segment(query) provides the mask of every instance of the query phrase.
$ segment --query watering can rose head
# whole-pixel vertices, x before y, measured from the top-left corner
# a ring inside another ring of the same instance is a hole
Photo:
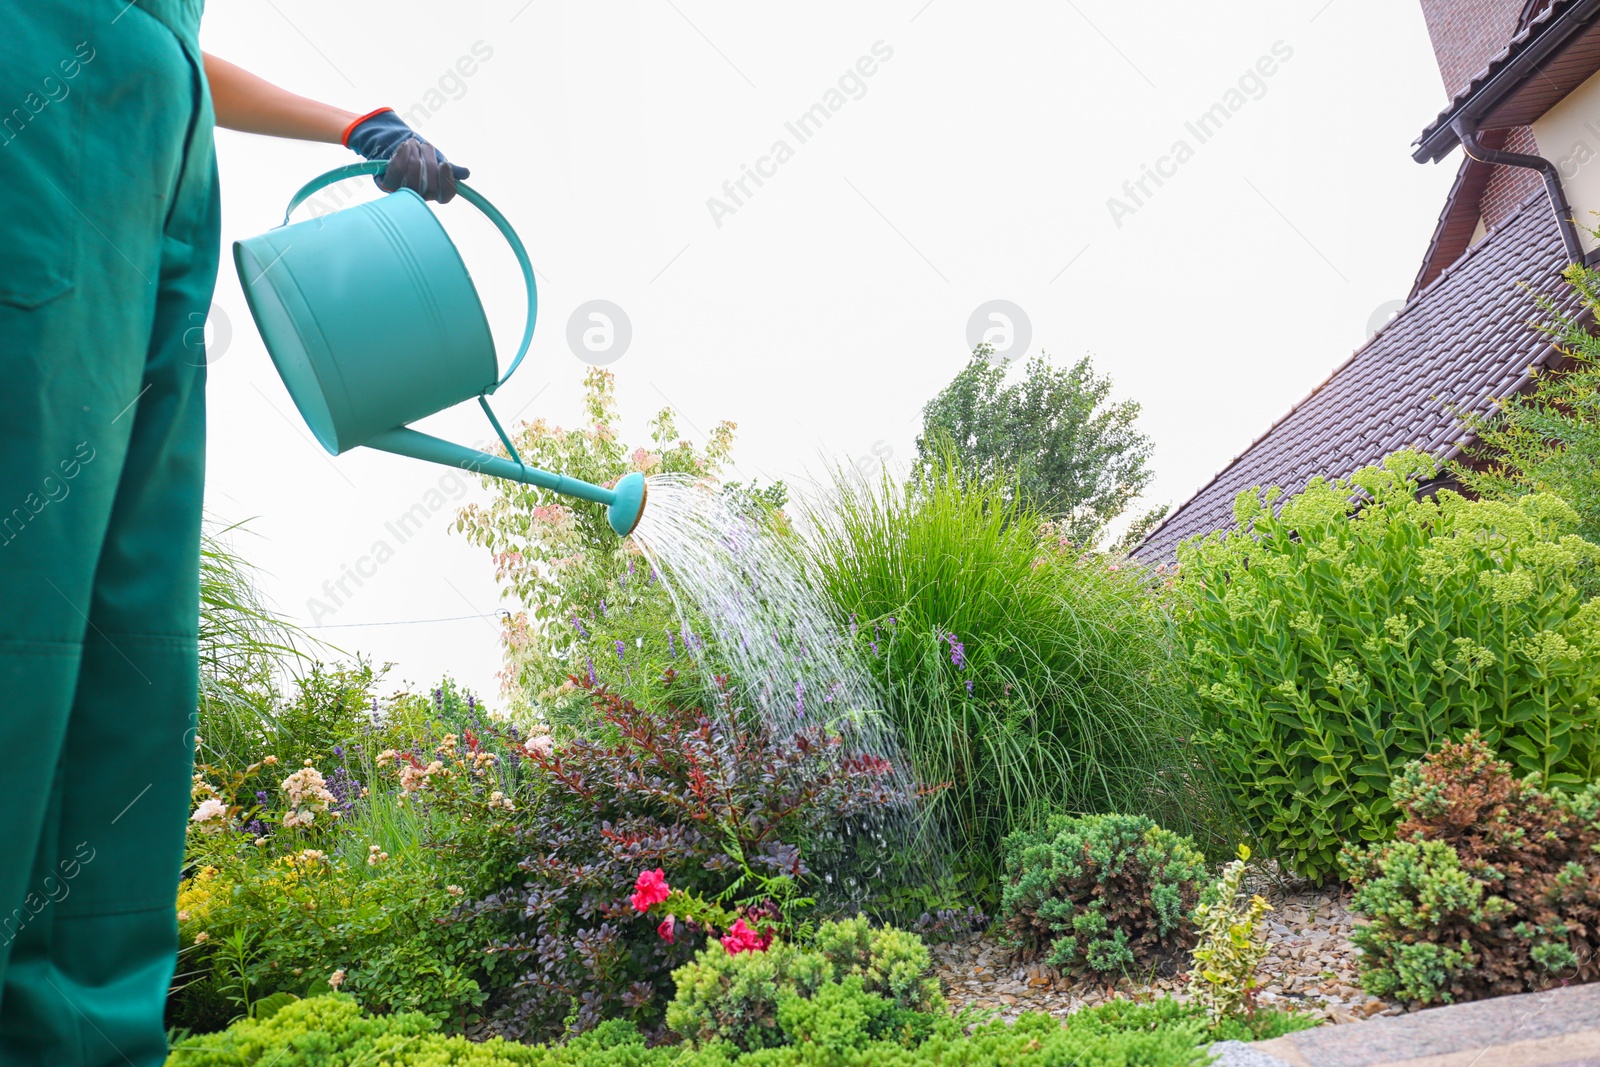
[[[423,199],[409,188],[311,220],[288,224],[288,214],[314,192],[340,179],[383,171],[385,163],[369,162],[333,170],[307,183],[292,198],[283,226],[234,244],[234,261],[255,323],[293,401],[319,442],[333,455],[364,446],[531,485],[606,506],[609,525],[620,537],[632,532],[642,514],[647,496],[643,472],[633,471],[608,488],[525,465],[488,405],[488,397],[516,371],[530,346],[538,305],[533,269],[519,237],[496,208],[463,182],[457,184],[458,195],[479,209],[500,229],[520,265],[528,299],[528,312],[518,352],[502,376],[482,303],[458,250]],[[475,397],[509,458],[439,439],[412,429],[408,424]]]

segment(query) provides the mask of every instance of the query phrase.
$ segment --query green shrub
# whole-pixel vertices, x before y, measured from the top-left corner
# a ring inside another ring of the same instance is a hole
[[[925,1037],[943,1004],[927,950],[916,935],[890,928],[874,928],[864,917],[821,924],[809,946],[775,942],[765,951],[731,953],[714,941],[672,975],[677,990],[666,1016],[668,1028],[700,1045],[723,1041],[745,1051],[824,1040],[837,1047],[852,1046],[898,1033]]]
[[[432,1021],[415,1013],[367,1017],[348,996],[324,996],[292,1003],[265,1020],[240,1020],[225,1032],[181,1041],[173,1050],[167,1067],[728,1067],[980,1067],[1009,1067],[1014,1064],[1062,1067],[1201,1067],[1211,1059],[1204,1047],[1213,1039],[1200,1009],[1167,1001],[1142,1006],[1126,1002],[1081,1011],[1064,1022],[1036,1012],[1023,1015],[1015,1024],[991,1023],[975,1027],[969,1035],[949,1021],[919,1045],[846,1039],[844,1011],[833,1012],[826,1028],[819,1015],[811,1015],[817,1028],[808,1032],[821,1040],[745,1054],[724,1042],[693,1050],[664,1046],[648,1048],[632,1025],[612,1021],[559,1047],[515,1045],[496,1039],[481,1043],[437,1034]],[[851,987],[842,985],[834,996],[843,1005]]]
[[[931,799],[955,848],[962,850],[955,865],[994,886],[1002,840],[1012,829],[1053,812],[1133,811],[1188,831],[1205,827],[1207,806],[1193,794],[1172,658],[1173,642],[1163,610],[1139,571],[1079,550],[1054,527],[1011,500],[1001,484],[969,482],[951,465],[935,465],[905,487],[885,479],[869,486],[851,472],[838,472],[831,493],[809,511],[808,568],[852,630],[860,653],[875,672],[903,745],[921,782],[949,786]]]
[[[1600,791],[1593,786],[1574,795],[1542,790],[1535,775],[1519,781],[1477,736],[1444,746],[1425,760],[1410,764],[1395,782],[1391,795],[1405,818],[1396,841],[1347,852],[1343,858],[1356,891],[1351,904],[1371,921],[1354,929],[1353,938],[1362,951],[1362,986],[1371,994],[1427,1003],[1448,1002],[1540,990],[1554,985],[1600,978]]]
[[[1417,500],[1418,486],[1436,470],[1426,457],[1404,452],[1335,483],[1318,479],[1279,506],[1279,491],[1241,493],[1234,508],[1239,528],[1180,546],[1178,587],[1184,636],[1202,726],[1196,740],[1208,747],[1248,829],[1273,856],[1315,881],[1333,875],[1342,842],[1387,840],[1395,822],[1387,788],[1400,767],[1443,740],[1476,729],[1525,773],[1538,771],[1548,783],[1578,784],[1600,773],[1599,611],[1581,592],[1600,550],[1570,533],[1577,521],[1572,509],[1553,497],[1534,495],[1512,502],[1469,501],[1450,491]],[[1351,500],[1364,501],[1352,517]]]
[[[1254,1013],[1257,969],[1269,950],[1260,920],[1271,907],[1261,895],[1244,898],[1243,882],[1250,850],[1241,844],[1238,858],[1227,865],[1217,880],[1206,891],[1194,914],[1198,942],[1194,950],[1189,983],[1190,994],[1217,1020]]]
[[[1192,915],[1205,871],[1204,858],[1191,840],[1161,828],[1147,817],[1126,815],[1054,816],[1039,830],[1017,830],[1005,842],[1005,878],[999,915],[1009,938],[1027,952],[1048,952],[1047,962],[1062,968],[1114,972],[1186,949],[1193,941]]]
[[[867,991],[884,996],[898,1007],[908,1010],[927,1011],[940,1000],[938,982],[931,976],[932,960],[919,935],[891,927],[873,926],[865,917],[823,923],[814,934],[810,946],[827,960],[836,979],[852,976],[861,976]]]

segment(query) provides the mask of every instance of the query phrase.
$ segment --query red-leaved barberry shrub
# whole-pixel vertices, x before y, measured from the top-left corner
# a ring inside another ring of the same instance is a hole
[[[887,759],[851,750],[838,735],[816,726],[778,737],[756,726],[729,727],[740,718],[735,708],[714,717],[694,708],[644,709],[598,685],[590,694],[601,724],[594,735],[531,754],[525,766],[532,779],[520,835],[528,855],[519,865],[526,878],[474,903],[476,913],[498,916],[508,934],[488,948],[516,960],[521,974],[498,995],[498,1016],[504,1031],[526,1039],[555,1039],[615,1016],[630,1019],[648,1031],[658,1030],[671,993],[670,972],[703,948],[709,931],[679,915],[670,940],[657,931],[662,917],[641,915],[632,902],[641,872],[661,869],[672,888],[757,914],[776,877],[799,890],[815,887],[822,877],[813,867],[841,842],[910,803]]]

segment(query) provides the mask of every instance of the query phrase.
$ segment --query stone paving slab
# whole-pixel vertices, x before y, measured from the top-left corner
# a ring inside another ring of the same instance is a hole
[[[1246,1046],[1225,1043],[1217,1048],[1220,1067],[1600,1067],[1600,983],[1498,998],[1339,1026],[1325,1026]]]

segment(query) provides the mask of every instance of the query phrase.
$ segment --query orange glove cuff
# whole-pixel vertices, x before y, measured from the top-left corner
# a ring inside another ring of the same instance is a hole
[[[348,140],[354,129],[363,122],[377,115],[395,110],[391,107],[381,107],[358,117],[348,124],[343,131],[340,144],[348,148]]]

